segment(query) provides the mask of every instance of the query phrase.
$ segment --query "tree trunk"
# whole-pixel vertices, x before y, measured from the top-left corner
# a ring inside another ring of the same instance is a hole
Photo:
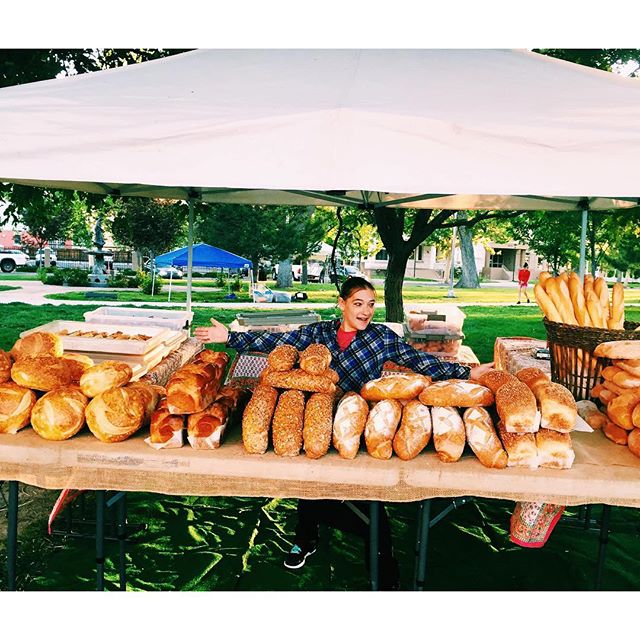
[[[303,259],[301,265],[301,284],[307,285],[308,281],[308,264],[306,259]]]
[[[388,246],[389,258],[387,271],[384,288],[385,294],[385,301],[386,321],[391,322],[403,322],[404,316],[402,289],[407,262],[410,254],[405,251],[390,251]]]
[[[473,247],[473,235],[471,229],[465,226],[458,227],[459,242],[462,260],[462,270],[460,280],[454,285],[458,288],[480,288],[480,283],[477,271]]]
[[[292,288],[292,268],[291,259],[289,258],[280,262],[278,267],[277,286],[279,288]]]

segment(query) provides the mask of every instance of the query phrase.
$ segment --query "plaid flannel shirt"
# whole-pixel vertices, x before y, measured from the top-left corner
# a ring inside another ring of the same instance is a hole
[[[247,351],[270,352],[279,345],[291,345],[301,351],[314,342],[324,344],[330,350],[332,357],[331,367],[339,374],[340,381],[339,385],[343,391],[359,391],[366,382],[381,376],[384,362],[391,361],[437,380],[453,378],[469,379],[470,368],[459,364],[443,361],[428,353],[416,350],[385,325],[372,323],[364,331],[358,331],[355,337],[345,350],[341,351],[337,341],[337,331],[340,325],[340,320],[331,320],[306,325],[297,330],[283,333],[231,332],[226,345],[241,352]]]

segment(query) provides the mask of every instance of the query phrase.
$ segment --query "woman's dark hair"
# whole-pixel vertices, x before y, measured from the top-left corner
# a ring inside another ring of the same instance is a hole
[[[340,297],[345,300],[355,291],[364,289],[368,289],[375,293],[375,288],[369,281],[361,277],[348,277],[343,283],[340,289]]]
[[[523,269],[524,267],[525,269],[528,268],[528,264],[526,261],[523,265]]]

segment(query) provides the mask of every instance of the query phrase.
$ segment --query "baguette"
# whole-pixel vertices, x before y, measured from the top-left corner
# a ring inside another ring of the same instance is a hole
[[[297,349],[290,345],[279,345],[267,356],[267,365],[274,371],[288,371],[292,369],[298,360],[299,354]]]
[[[494,468],[505,468],[507,465],[508,457],[494,429],[492,419],[486,409],[479,407],[473,407],[466,410],[463,415],[467,442],[479,460],[485,467]]]
[[[458,411],[455,407],[434,406],[431,411],[433,435],[434,444],[439,460],[446,463],[457,462],[463,453],[466,439],[464,423]]]
[[[587,310],[585,297],[584,296],[583,286],[578,275],[574,272],[572,272],[569,278],[568,284],[570,296],[577,321],[580,326],[592,326],[591,323],[590,317]]]
[[[557,280],[557,285],[564,304],[566,316],[570,321],[569,324],[579,325],[579,323],[574,311],[572,300],[568,284],[568,275],[564,277],[567,272],[563,272]],[[559,309],[562,317],[563,314],[562,309]]]
[[[393,439],[393,448],[396,454],[403,460],[409,460],[415,458],[427,445],[431,437],[432,431],[431,415],[428,407],[422,404],[419,400],[415,399],[409,401],[404,407],[400,426]]]
[[[275,454],[279,456],[298,456],[303,444],[303,427],[305,403],[305,398],[302,391],[290,389],[283,392],[280,396],[274,412],[272,426],[272,440]]]
[[[557,469],[570,469],[575,458],[575,453],[573,449],[570,435],[567,433],[560,433],[556,431],[543,428],[536,433],[536,444],[539,466],[541,467]]]
[[[550,321],[560,323],[562,322],[562,318],[554,303],[545,290],[542,284],[539,283],[534,286],[534,294],[537,302],[545,317]]]
[[[300,355],[300,368],[310,374],[317,375],[323,374],[328,368],[332,358],[329,350],[324,344],[310,344]]]
[[[628,431],[620,427],[613,422],[609,420],[603,428],[602,431],[605,436],[610,440],[616,444],[626,446],[628,442]]]
[[[532,391],[522,381],[516,380],[502,386],[496,393],[496,409],[506,431],[512,433],[529,433],[537,431],[539,427],[540,415],[537,410],[536,399]]]
[[[587,295],[588,291],[593,291],[594,285],[594,279],[593,275],[589,274],[585,274],[584,277],[584,287],[583,287],[585,299]]]
[[[373,457],[380,459],[389,459],[392,455],[393,450],[392,444],[395,433],[402,414],[402,405],[398,400],[392,399],[387,399],[377,402],[370,412],[364,429],[366,447],[369,454]]]
[[[602,314],[605,324],[604,328],[607,328],[608,324],[607,325],[610,313],[609,303],[608,286],[604,278],[598,276],[594,281],[594,294],[598,297],[601,309],[602,309]]]
[[[533,433],[522,433],[518,434],[508,432],[502,423],[498,422],[498,432],[508,456],[507,467],[525,467],[533,469],[537,468],[539,464],[535,437]]]
[[[328,452],[331,442],[333,422],[333,409],[334,399],[332,394],[315,393],[310,396],[306,403],[304,413],[303,436],[303,445],[306,457],[313,459],[319,458],[323,456]]]
[[[242,437],[244,447],[247,453],[264,454],[267,450],[269,438],[269,429],[278,398],[277,389],[261,384],[256,387],[250,400],[244,410],[242,422]]]
[[[612,297],[610,315],[608,322],[608,328],[612,330],[624,330],[624,324],[625,315],[624,308],[624,288],[621,282],[617,282],[613,285],[612,292]]]
[[[578,414],[591,428],[597,430],[602,429],[608,420],[607,416],[600,411],[594,403],[588,400],[581,400],[576,403]]]
[[[419,396],[420,401],[429,406],[465,407],[480,406],[489,406],[493,404],[494,400],[494,394],[485,386],[464,380],[451,379],[440,381],[433,383],[421,392]]]
[[[345,394],[338,404],[333,425],[333,444],[342,458],[349,459],[355,458],[359,449],[361,437],[367,421],[369,410],[367,402],[357,393],[350,391]]]
[[[385,399],[410,400],[416,398],[430,383],[430,378],[419,374],[411,373],[402,373],[382,377],[369,381],[363,385],[360,394],[366,401],[379,401]]]
[[[568,324],[577,324],[570,298],[568,290],[565,283],[556,279],[547,280],[545,289],[559,313],[563,323]]]
[[[539,273],[538,280],[538,284],[540,284],[543,288],[549,279],[553,277],[552,274],[547,271],[544,271]]]

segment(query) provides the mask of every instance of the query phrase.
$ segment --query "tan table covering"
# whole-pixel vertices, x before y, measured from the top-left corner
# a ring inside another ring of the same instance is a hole
[[[180,449],[154,450],[143,442],[147,429],[122,443],[104,444],[86,432],[67,441],[53,442],[43,440],[29,427],[14,435],[0,435],[0,480],[14,480],[49,489],[75,488],[144,491],[178,495],[209,495],[307,498],[362,499],[404,502],[436,497],[474,496],[522,501],[542,501],[570,505],[593,503],[640,507],[640,461],[626,448],[611,443],[600,432],[571,434],[577,458],[571,470],[529,469],[511,468],[496,470],[484,468],[471,454],[452,464],[441,463],[432,450],[407,463],[396,457],[385,461],[372,458],[362,450],[354,461],[341,459],[335,451],[318,460],[309,460],[304,455],[294,458],[277,457],[271,450],[264,455],[249,455],[244,452],[240,439],[240,427],[232,427],[229,439],[218,450],[194,450],[188,445]]]

